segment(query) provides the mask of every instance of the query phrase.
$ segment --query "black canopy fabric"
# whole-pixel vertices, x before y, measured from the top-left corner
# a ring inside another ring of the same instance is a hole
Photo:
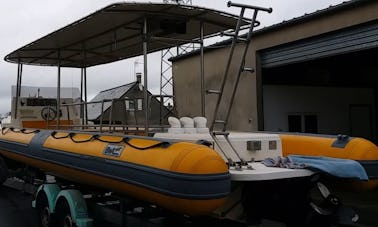
[[[205,36],[229,29],[235,29],[238,17],[232,14],[204,8],[184,5],[147,3],[119,3],[113,4],[37,40],[7,55],[4,59],[9,62],[25,64],[83,68],[107,63],[141,55],[143,51],[143,40],[148,40],[148,53],[187,43],[191,40],[198,40],[201,28],[203,22],[203,32]],[[143,27],[145,19],[147,20],[147,37],[143,37]],[[163,37],[167,39],[156,39],[152,37]]]

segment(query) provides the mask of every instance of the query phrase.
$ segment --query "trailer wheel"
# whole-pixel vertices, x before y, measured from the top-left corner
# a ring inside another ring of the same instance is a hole
[[[70,208],[68,202],[64,199],[60,199],[58,202],[56,209],[57,220],[58,224],[57,226],[62,227],[76,227],[76,225],[73,221],[71,214]]]
[[[50,227],[54,226],[53,218],[51,213],[50,206],[49,208],[47,197],[45,193],[41,193],[38,195],[37,202],[37,208],[39,221],[38,222],[40,227]]]
[[[8,170],[7,166],[2,157],[0,157],[0,185],[1,185],[7,180],[8,176]]]

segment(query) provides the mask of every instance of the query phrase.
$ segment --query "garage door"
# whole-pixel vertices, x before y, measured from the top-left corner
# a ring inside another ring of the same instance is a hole
[[[270,68],[295,63],[307,61],[319,58],[342,54],[350,52],[378,47],[378,20],[373,23],[366,24],[345,29],[335,32],[328,33],[323,35],[299,41],[268,49],[261,52],[261,62],[263,68]]]

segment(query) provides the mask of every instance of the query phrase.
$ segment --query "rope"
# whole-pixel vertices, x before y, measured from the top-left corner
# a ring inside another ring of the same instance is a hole
[[[68,133],[66,136],[59,137],[56,137],[57,132],[55,131],[54,130],[51,134],[51,136],[55,139],[63,139],[71,137],[69,135]]]
[[[95,140],[106,143],[121,143],[123,142],[133,148],[139,150],[145,150],[154,148],[159,147],[166,148],[171,145],[171,143],[166,141],[163,141],[156,144],[144,147],[140,147],[133,144],[129,142],[132,139],[128,137],[124,137],[119,140],[120,141],[105,140],[101,138],[101,135],[96,135],[98,134],[93,135],[89,138],[84,140],[75,140],[74,137],[77,134],[72,132],[64,136],[58,137],[56,136],[57,132],[55,131],[54,130],[51,134],[51,136],[55,139],[64,139],[68,138],[71,139],[72,142],[77,143],[81,143],[90,142]]]
[[[124,141],[126,144],[135,149],[142,150],[153,149],[151,148],[159,147],[166,148],[170,146],[171,144],[170,142],[164,141],[161,142],[150,146],[144,147],[138,147],[132,144],[127,141]]]
[[[12,127],[4,127],[0,129],[2,130],[1,131],[2,135],[4,135],[8,133],[10,131],[16,133],[29,134],[38,133],[41,131],[37,129],[36,130],[28,131],[26,131],[28,130],[24,128],[22,129],[16,129]]]

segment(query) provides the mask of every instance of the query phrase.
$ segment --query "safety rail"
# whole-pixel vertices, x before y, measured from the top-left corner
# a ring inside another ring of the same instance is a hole
[[[108,99],[104,99],[100,101],[80,102],[60,105],[61,109],[57,112],[57,106],[44,106],[47,109],[45,122],[48,129],[63,129],[107,132],[111,133],[115,132],[119,132],[127,134],[134,134],[141,135],[145,134],[145,128],[144,119],[138,120],[138,111],[142,115],[146,110],[151,117],[151,104],[153,99],[159,100],[160,98],[159,118],[158,122],[149,122],[147,131],[152,132],[165,131],[169,126],[165,119],[169,116],[174,116],[174,109],[163,105],[161,101],[164,98],[168,97],[168,95],[151,95],[148,100],[149,106],[147,110],[142,109],[138,110],[138,98],[128,98]],[[65,120],[70,123],[73,120],[69,111],[75,106],[79,106],[80,110],[80,124],[60,124],[61,121]],[[88,110],[88,105],[101,105],[98,117],[95,119],[88,119],[88,112],[83,110]],[[122,119],[116,119],[114,108],[121,101],[125,106]],[[126,109],[126,101],[130,101],[134,104],[134,108]],[[60,117],[62,110],[65,110],[67,118]],[[107,119],[105,119],[104,115],[107,110],[109,114]],[[111,105],[105,108],[105,103],[109,103]],[[55,121],[55,117],[51,118],[49,116],[57,116]],[[133,115],[133,119],[129,118]],[[165,107],[166,111],[163,111]]]

